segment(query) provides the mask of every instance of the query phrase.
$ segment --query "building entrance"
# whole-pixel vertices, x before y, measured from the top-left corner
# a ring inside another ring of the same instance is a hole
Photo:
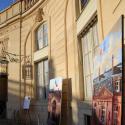
[[[6,105],[8,98],[8,70],[7,69],[8,61],[4,60],[0,60],[0,119],[2,119],[6,118],[6,109],[7,109]]]
[[[4,102],[0,101],[0,119],[2,119],[6,118],[6,102],[2,101]]]

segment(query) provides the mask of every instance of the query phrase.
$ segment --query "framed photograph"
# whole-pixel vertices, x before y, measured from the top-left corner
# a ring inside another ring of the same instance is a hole
[[[93,113],[92,117],[93,121],[93,125],[121,125],[122,121],[121,122],[122,112],[122,105],[123,85],[123,38],[124,40],[123,33],[123,16],[121,16],[119,20],[117,22],[113,27],[109,34],[106,37],[100,46],[99,45],[98,51],[94,57],[94,66],[93,85]]]

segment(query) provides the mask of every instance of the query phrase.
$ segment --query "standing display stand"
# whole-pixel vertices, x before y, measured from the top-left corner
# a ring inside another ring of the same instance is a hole
[[[61,115],[61,125],[71,125],[72,121],[71,105],[72,93],[71,83],[71,79],[65,79],[63,80],[62,89],[62,99],[61,112],[62,110]]]
[[[70,80],[66,80],[66,79],[64,80],[60,77],[50,80],[49,90],[48,99],[48,114],[47,125],[68,125],[69,109],[69,101],[71,96],[68,96],[68,92],[70,92],[69,85]]]

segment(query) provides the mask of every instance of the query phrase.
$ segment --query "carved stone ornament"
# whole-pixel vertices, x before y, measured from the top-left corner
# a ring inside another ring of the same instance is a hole
[[[3,52],[6,51],[7,51],[8,47],[8,42],[9,38],[5,38],[2,40],[0,40],[0,57],[6,57],[6,53]]]
[[[41,22],[43,19],[43,15],[44,13],[42,8],[39,8],[36,15],[35,21],[37,22]]]

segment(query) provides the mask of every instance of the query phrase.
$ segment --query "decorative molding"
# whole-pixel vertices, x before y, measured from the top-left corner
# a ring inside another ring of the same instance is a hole
[[[43,19],[43,17],[44,13],[42,8],[39,8],[36,15],[35,21],[37,22],[41,22]]]
[[[12,31],[17,29],[21,27],[20,26],[18,22],[17,24],[16,24],[9,26],[5,29],[0,30],[0,36],[6,35],[7,33],[12,32]]]
[[[6,57],[6,53],[3,52],[8,50],[8,42],[9,38],[7,37],[5,38],[0,40],[0,57]]]

